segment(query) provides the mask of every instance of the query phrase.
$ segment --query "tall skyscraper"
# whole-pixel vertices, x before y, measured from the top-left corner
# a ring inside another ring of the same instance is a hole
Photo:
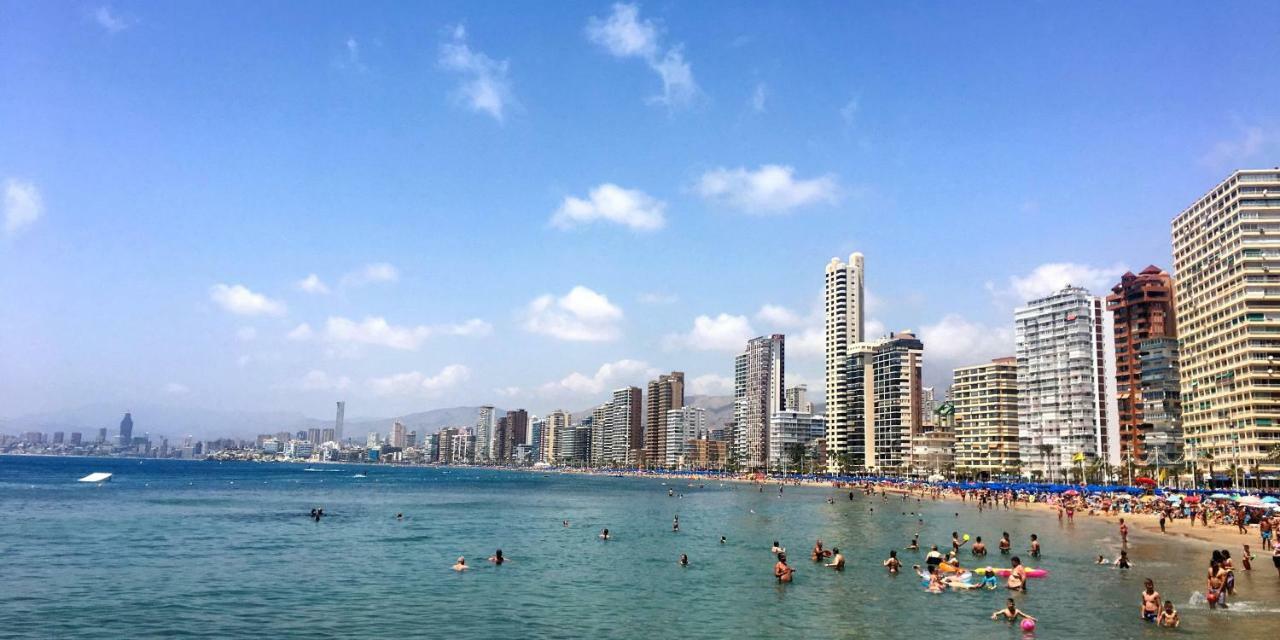
[[[1141,343],[1149,339],[1176,338],[1174,310],[1173,283],[1169,274],[1154,266],[1149,266],[1136,275],[1131,272],[1125,273],[1106,298],[1107,309],[1112,313],[1114,326],[1114,347],[1116,355],[1116,384],[1121,458],[1141,463],[1146,454],[1144,445],[1146,433],[1152,427],[1145,419],[1142,385]]]
[[[1277,390],[1276,361],[1280,354],[1280,285],[1276,285],[1280,267],[1280,170],[1237,170],[1172,220],[1177,322],[1180,340],[1182,422],[1189,460],[1194,460],[1201,475],[1209,462],[1222,469],[1232,464],[1249,469],[1258,464],[1262,473],[1280,472],[1280,459],[1268,457],[1280,441],[1280,394]]]
[[[543,455],[546,444],[546,420],[535,415],[530,418],[530,432],[531,462],[540,462],[545,460]]]
[[[922,373],[924,344],[910,331],[902,331],[871,342],[848,344],[842,357],[837,386],[842,396],[843,419],[834,423],[827,415],[826,447],[829,470],[855,471],[898,470],[904,465],[906,450],[912,438],[920,434],[924,422]]]
[[[306,441],[314,445],[318,445],[322,442],[321,438],[322,434],[320,428],[309,428],[307,431],[307,436]]]
[[[745,469],[766,469],[769,459],[769,436],[771,416],[784,408],[785,370],[785,338],[781,333],[750,339],[746,351],[735,359],[735,453]]]
[[[505,428],[503,432],[504,441],[502,449],[503,457],[502,462],[508,462],[515,460],[517,455],[516,446],[528,444],[528,436],[529,416],[526,410],[522,409],[508,411],[505,417]]]
[[[1019,437],[1017,378],[1017,360],[1013,357],[996,358],[985,364],[956,368],[953,373],[952,396],[956,440],[955,453],[955,468],[965,473],[984,478],[1016,473],[1019,454]]]
[[[569,412],[560,409],[550,412],[546,419],[546,432],[543,438],[542,459],[548,463],[555,464],[571,456],[571,451],[565,449],[566,446],[572,448],[572,436],[566,441],[562,436],[572,428],[571,421],[572,417]]]
[[[645,418],[646,423],[644,435],[645,464],[651,467],[660,467],[667,464],[667,421],[668,411],[684,407],[684,372],[674,371],[672,373],[660,375],[657,379],[649,381],[647,407]]]
[[[127,412],[120,423],[119,430],[120,446],[126,448],[131,446],[133,435],[133,421],[130,413]]]
[[[1119,464],[1118,413],[1115,395],[1115,360],[1112,315],[1104,311],[1102,300],[1080,287],[1068,286],[1057,293],[1031,301],[1015,312],[1015,343],[1018,372],[1019,455],[1024,471],[1049,479],[1062,480],[1071,479],[1070,472],[1098,459],[1112,465]]]
[[[107,430],[106,426],[99,429],[98,436],[96,442],[100,444],[105,443],[107,439]]]
[[[706,410],[698,407],[680,407],[668,411],[664,423],[667,431],[665,439],[666,443],[664,450],[665,458],[663,462],[665,466],[673,468],[686,463],[688,458],[692,453],[692,446],[689,441],[699,438],[705,438],[707,433],[707,425]]]
[[[406,432],[405,425],[398,420],[394,421],[389,440],[392,447],[400,448],[404,448]]]
[[[612,408],[612,402],[606,402],[596,407],[592,412],[590,447],[590,458],[589,463],[593,466],[605,466],[612,458],[612,445],[610,438],[606,437]]]
[[[341,443],[343,439],[344,418],[345,410],[345,401],[337,401],[336,406],[336,412],[333,438],[335,442]]]
[[[490,461],[494,458],[493,453],[497,446],[495,442],[497,417],[493,406],[481,406],[478,411],[477,420],[475,425],[476,451],[475,457],[477,461]]]
[[[1183,458],[1184,452],[1184,437],[1181,420],[1181,407],[1179,357],[1180,352],[1178,340],[1173,338],[1155,338],[1139,342],[1139,365],[1141,369],[1140,389],[1143,406],[1143,431],[1142,456],[1135,461],[1140,464],[1166,466]]]
[[[642,392],[638,387],[630,386],[613,391],[605,437],[608,441],[607,461],[614,465],[633,465],[643,454],[643,426],[641,421],[642,405]]]
[[[831,448],[832,441],[841,446],[849,446],[860,435],[854,434],[854,411],[860,411],[860,397],[847,388],[849,363],[853,346],[864,342],[865,274],[864,256],[860,253],[852,253],[847,264],[834,257],[825,268],[824,304],[825,314],[825,413],[827,433],[829,466],[833,471],[838,461]]]

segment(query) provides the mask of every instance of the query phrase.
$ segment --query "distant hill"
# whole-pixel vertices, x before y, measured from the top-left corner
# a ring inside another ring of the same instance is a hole
[[[464,406],[437,409],[388,418],[354,421],[347,421],[344,427],[345,436],[360,439],[369,432],[377,432],[385,436],[391,429],[393,422],[398,420],[405,425],[407,431],[416,431],[421,435],[434,433],[445,427],[468,426],[475,426],[480,406]],[[498,416],[505,414],[506,409],[494,408]]]
[[[732,420],[733,410],[733,396],[691,395],[686,395],[685,400],[686,406],[699,407],[707,410],[707,420],[709,425],[718,426]],[[597,404],[588,408],[572,412],[572,416],[575,422],[582,417],[591,414]]]

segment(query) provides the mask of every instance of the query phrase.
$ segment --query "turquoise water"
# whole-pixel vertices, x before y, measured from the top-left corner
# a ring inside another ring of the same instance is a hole
[[[1099,552],[1114,558],[1119,542],[1113,526],[1084,520],[1067,527],[1041,512],[978,512],[957,502],[921,503],[837,494],[836,504],[826,504],[827,489],[756,490],[746,485],[708,483],[703,489],[675,481],[482,470],[332,466],[310,473],[302,465],[16,457],[0,457],[0,636],[69,638],[226,637],[673,638],[1023,638],[1023,631],[987,619],[1008,597],[1005,589],[928,595],[914,575],[887,576],[879,562],[920,530],[922,544],[948,544],[952,530],[983,536],[993,549],[1001,531],[1009,531],[1020,551],[1031,532],[1041,535],[1049,578],[1033,581],[1018,606],[1041,620],[1035,638],[1116,638],[1181,637],[1208,632],[1235,639],[1275,638],[1280,620],[1280,580],[1267,557],[1259,558],[1252,573],[1240,571],[1233,610],[1214,613],[1190,601],[1202,590],[1209,545],[1161,540],[1142,532],[1131,533],[1132,572],[1092,565]],[[1138,620],[1138,594],[1145,576],[1184,613],[1182,630],[1155,629]],[[843,550],[849,566],[843,573],[821,568],[807,558],[815,537]],[[776,538],[787,548],[797,575],[792,585],[775,584],[769,545]],[[93,470],[115,472],[115,481],[95,488],[74,481]],[[510,560],[499,568],[483,561],[498,547]],[[476,567],[461,575],[449,568],[460,554]],[[317,524],[306,516],[317,505],[330,514]],[[899,550],[907,567],[924,558]],[[596,535],[607,526],[616,538],[604,543]],[[671,533],[672,516],[679,513],[681,532]],[[679,553],[689,554],[690,567],[678,567]],[[923,513],[924,526],[902,511]],[[685,497],[667,497],[668,485]]]

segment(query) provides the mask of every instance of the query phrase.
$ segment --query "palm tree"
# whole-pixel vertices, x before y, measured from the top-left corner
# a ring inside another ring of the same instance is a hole
[[[1207,465],[1209,477],[1208,487],[1212,489],[1214,466],[1214,456],[1212,452],[1208,450],[1202,450],[1199,455],[1199,456]]]
[[[1054,446],[1050,444],[1041,444],[1037,447],[1041,455],[1045,470],[1048,471],[1048,457],[1053,453]]]

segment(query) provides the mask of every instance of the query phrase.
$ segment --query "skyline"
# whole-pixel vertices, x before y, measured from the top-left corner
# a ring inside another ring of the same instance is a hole
[[[994,17],[931,4],[939,19],[921,23],[902,7],[834,7],[825,16],[772,4],[729,11],[726,5],[572,3],[542,8],[527,31],[514,26],[526,18],[454,4],[310,17],[281,6],[169,7],[115,3],[91,8],[2,2],[0,8],[0,83],[24,90],[1,95],[0,160],[5,223],[0,239],[0,297],[24,302],[0,308],[0,419],[100,402],[291,411],[322,418],[342,399],[362,418],[468,404],[579,410],[666,371],[685,371],[690,395],[732,393],[733,357],[755,336],[787,335],[787,386],[804,383],[818,400],[823,392],[821,270],[832,257],[867,256],[867,339],[908,328],[923,340],[925,383],[945,389],[955,368],[1013,354],[1013,308],[1068,283],[1102,296],[1125,272],[1152,264],[1172,272],[1169,221],[1234,169],[1275,165],[1280,154],[1280,119],[1265,89],[1280,79],[1269,31],[1280,8],[1165,6],[1153,12],[1007,5]],[[1185,47],[1227,25],[1240,37],[1206,52]]]

